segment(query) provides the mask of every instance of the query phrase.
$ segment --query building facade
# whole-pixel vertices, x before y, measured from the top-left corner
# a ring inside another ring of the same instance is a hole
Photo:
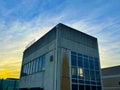
[[[21,71],[20,86],[19,84],[20,90],[24,90],[28,89],[33,90],[102,90],[101,75],[99,57],[98,46],[97,39],[93,37],[82,32],[76,30],[65,25],[61,23],[57,25],[41,38],[25,50],[23,54],[23,58]]]
[[[7,79],[0,79],[0,90],[19,90],[18,86],[19,84],[19,79],[9,78]]]
[[[103,84],[104,90],[120,90],[120,66],[116,66],[112,67],[104,68],[102,70],[102,74]]]

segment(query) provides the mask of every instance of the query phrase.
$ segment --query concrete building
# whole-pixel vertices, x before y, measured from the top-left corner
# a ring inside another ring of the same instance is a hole
[[[9,78],[7,79],[0,79],[0,90],[19,90],[18,86],[19,84],[19,79]]]
[[[99,58],[98,46],[97,39],[93,37],[82,32],[76,30],[65,25],[61,23],[57,25],[46,34],[33,44],[24,51],[23,56],[22,67],[21,71],[20,86],[19,84],[20,90],[28,90],[26,89],[33,90],[102,90],[101,77],[100,65]]]
[[[104,90],[120,90],[120,66],[116,66],[112,67],[104,68],[102,70],[102,74],[103,84]]]

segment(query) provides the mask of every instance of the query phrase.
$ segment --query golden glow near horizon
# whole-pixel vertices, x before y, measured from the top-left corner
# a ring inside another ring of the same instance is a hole
[[[72,27],[76,29],[98,38],[98,42],[100,53],[100,57],[101,67],[108,67],[115,66],[120,64],[120,23],[119,25],[120,19],[120,12],[119,14],[120,7],[119,2],[120,4],[120,0],[112,0],[112,2],[107,2],[104,0],[96,0],[91,2],[91,0],[88,0],[88,3],[84,2],[82,1],[84,0],[64,0],[61,3],[56,0],[57,1],[52,2],[52,0],[40,0],[21,0],[21,2],[18,2],[18,0],[10,0],[4,1],[6,0],[0,0],[0,77],[3,78],[15,77],[19,77],[19,73],[22,60],[22,54],[26,45],[30,42],[35,38],[39,38],[45,33],[55,26],[56,24],[60,22]],[[28,4],[32,3],[32,5]]]
[[[22,52],[23,51],[18,49],[17,51],[13,49],[12,51],[9,51],[4,54],[4,56],[0,56],[0,62],[1,60],[0,65],[0,78],[5,78],[3,79],[10,78],[19,78],[20,74],[21,66],[22,58],[21,60],[22,56],[21,54]],[[2,53],[4,52],[0,52],[0,54]]]
[[[19,78],[20,73],[18,72],[20,72],[19,69],[11,70],[13,69],[2,69],[4,70],[0,70],[0,78],[6,79],[7,78]]]

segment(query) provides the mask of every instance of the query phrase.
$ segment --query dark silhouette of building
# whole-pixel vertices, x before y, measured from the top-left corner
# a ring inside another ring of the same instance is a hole
[[[18,90],[19,88],[18,87],[19,83],[19,79],[9,78],[5,79],[0,79],[0,90]]]

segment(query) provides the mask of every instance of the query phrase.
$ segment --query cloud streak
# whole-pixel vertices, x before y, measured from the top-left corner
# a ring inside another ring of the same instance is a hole
[[[100,48],[100,53],[101,63],[102,67],[106,67],[110,66],[117,65],[120,63],[120,55],[119,57],[120,50],[119,48],[120,44],[119,39],[120,41],[120,18],[113,14],[109,14],[111,10],[117,10],[118,8],[116,3],[105,2],[102,0],[94,2],[95,3],[91,2],[89,4],[83,1],[74,1],[66,0],[62,2],[58,0],[54,2],[50,0],[40,2],[39,0],[23,0],[18,4],[12,5],[12,2],[8,7],[7,3],[5,6],[5,2],[0,3],[0,14],[0,66],[0,73],[4,73],[2,72],[7,71],[13,70],[14,74],[16,72],[18,73],[15,77],[19,76],[19,74],[22,58],[22,54],[27,44],[33,40],[34,39],[38,39],[51,29],[55,25],[60,22],[68,25],[72,27],[77,28],[76,29],[89,34],[98,38]],[[115,9],[113,6],[116,5]],[[110,8],[110,10],[107,9]],[[119,12],[118,15],[120,15]]]

